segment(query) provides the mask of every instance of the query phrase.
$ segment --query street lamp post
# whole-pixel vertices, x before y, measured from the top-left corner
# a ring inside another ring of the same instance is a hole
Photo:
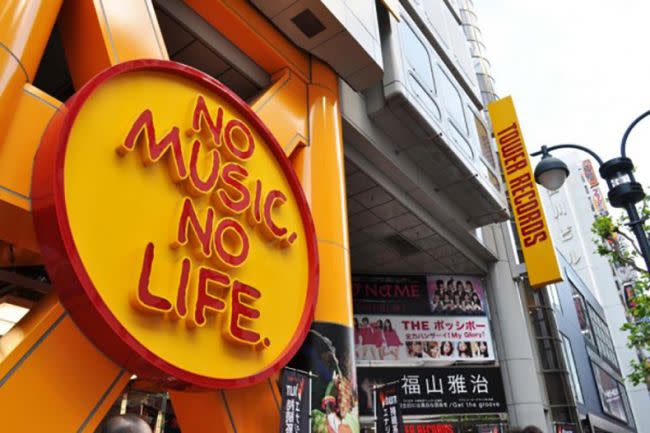
[[[640,217],[636,208],[636,204],[644,199],[645,194],[641,184],[637,182],[633,174],[634,166],[631,160],[626,157],[626,145],[628,137],[633,128],[643,119],[650,115],[650,110],[637,117],[629,126],[623,136],[621,144],[621,156],[604,162],[594,151],[583,146],[572,144],[562,144],[551,146],[542,146],[541,150],[531,154],[531,156],[543,155],[535,170],[535,179],[537,183],[552,191],[559,189],[569,175],[569,171],[567,165],[559,159],[551,156],[550,151],[566,148],[580,150],[589,154],[598,162],[600,175],[606,182],[608,186],[608,198],[613,207],[625,209],[629,217],[629,225],[637,239],[639,246],[639,250],[645,261],[646,269],[650,271],[650,243],[643,227],[645,219]]]

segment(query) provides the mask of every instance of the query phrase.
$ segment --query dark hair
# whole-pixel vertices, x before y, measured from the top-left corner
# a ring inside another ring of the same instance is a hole
[[[151,429],[147,423],[141,418],[133,414],[127,414],[123,415],[119,415],[111,417],[105,420],[102,426],[101,433],[151,433]]]
[[[456,287],[458,290],[459,285],[462,290],[463,286],[463,282],[461,280],[457,280],[459,281],[456,281]]]
[[[436,286],[444,285],[444,281],[442,279],[438,279],[437,281],[436,279]]]
[[[543,433],[543,431],[539,428],[535,426],[531,425],[530,425],[523,428],[522,433]]]
[[[446,356],[451,356],[453,353],[454,348],[453,347],[452,343],[449,341],[443,341],[441,345],[441,355]],[[445,348],[447,344],[450,349],[448,353],[447,353],[445,349]]]
[[[380,319],[378,319],[377,323],[378,329],[379,329],[383,330],[384,328],[384,324],[382,320]]]
[[[385,319],[384,324],[384,329],[387,330],[391,331],[393,330],[391,321],[389,319]]]
[[[467,285],[468,285],[473,288],[473,285],[471,281],[470,280],[466,280],[465,283]]]
[[[354,328],[357,329],[358,329],[359,325],[359,322],[357,318],[355,316],[354,318]]]
[[[369,321],[367,317],[363,317],[365,318],[362,318],[361,322],[363,323],[366,322],[364,323],[369,323]]]

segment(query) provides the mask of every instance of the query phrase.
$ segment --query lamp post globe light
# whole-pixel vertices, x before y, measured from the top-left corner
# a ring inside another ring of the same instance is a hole
[[[534,174],[536,182],[548,190],[555,191],[562,186],[569,174],[569,169],[564,162],[550,154],[551,151],[566,148],[580,150],[587,153],[599,163],[599,174],[606,181],[608,188],[608,198],[613,207],[625,209],[629,218],[629,224],[638,242],[640,251],[645,262],[646,269],[650,271],[650,244],[648,237],[643,228],[644,220],[638,214],[636,204],[644,199],[645,194],[641,184],[634,177],[634,166],[632,160],[626,157],[626,147],[627,139],[631,131],[641,120],[650,115],[650,110],[639,116],[629,125],[624,134],[621,143],[621,156],[604,162],[594,151],[583,146],[572,144],[562,144],[550,146],[542,146],[540,150],[531,154],[531,156],[543,156],[535,168]]]

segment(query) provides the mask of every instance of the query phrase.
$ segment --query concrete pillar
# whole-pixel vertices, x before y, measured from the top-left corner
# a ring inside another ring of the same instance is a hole
[[[491,235],[490,237],[499,259],[490,265],[488,277],[489,288],[488,293],[491,310],[493,332],[498,351],[498,358],[502,371],[511,426],[523,427],[527,425],[536,425],[544,431],[551,431],[550,419],[544,411],[545,391],[539,378],[533,345],[534,339],[529,327],[525,302],[522,298],[519,286],[513,278],[514,253],[509,236],[507,223],[490,226]]]

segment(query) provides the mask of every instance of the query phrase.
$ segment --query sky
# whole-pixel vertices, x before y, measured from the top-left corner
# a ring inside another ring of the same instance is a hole
[[[625,129],[640,114],[650,109],[650,0],[607,1],[603,0],[474,0],[475,9],[499,96],[512,95],[529,152],[537,151],[542,144],[577,143],[593,149],[605,160],[620,155],[620,142]],[[636,175],[650,193],[650,116],[636,127],[628,140],[627,153],[636,165]],[[571,150],[555,151],[554,156],[561,157]]]

